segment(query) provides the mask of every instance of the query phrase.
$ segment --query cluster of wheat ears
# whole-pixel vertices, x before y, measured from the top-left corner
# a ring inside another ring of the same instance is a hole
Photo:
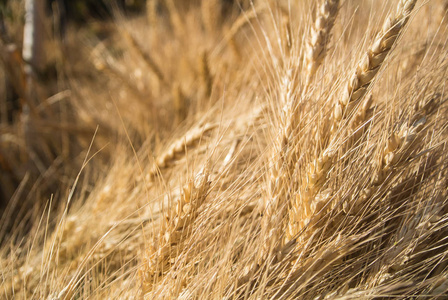
[[[77,170],[59,181],[67,184],[37,193],[34,185],[26,199],[42,198],[39,213],[27,214],[26,225],[14,219],[7,230],[1,225],[0,297],[6,299],[378,299],[446,299],[448,295],[448,105],[448,43],[447,0],[370,0],[198,1],[148,0],[146,15],[128,19],[117,16],[108,38],[99,40],[85,33],[78,61],[63,67],[67,89],[61,101],[46,101],[44,105],[67,105],[73,122],[88,131],[71,131],[65,144],[83,148],[71,160],[80,162]],[[36,182],[40,183],[65,161],[49,164]],[[26,193],[21,184],[11,202],[18,207]],[[35,131],[47,124],[35,116]],[[2,221],[13,216],[12,208],[6,211]]]

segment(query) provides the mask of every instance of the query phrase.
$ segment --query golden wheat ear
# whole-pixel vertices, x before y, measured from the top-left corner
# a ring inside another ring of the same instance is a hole
[[[187,132],[184,136],[178,139],[173,143],[163,152],[157,157],[153,166],[149,172],[147,176],[148,180],[152,180],[159,172],[171,166],[186,153],[187,148],[191,148],[199,143],[206,133],[216,128],[218,126],[215,124],[206,123],[206,124],[200,127],[196,127]]]
[[[322,63],[326,55],[331,35],[331,31],[334,25],[339,9],[339,0],[325,0],[320,7],[313,27],[311,31],[311,36],[307,44],[305,62],[307,72],[308,82],[314,75]]]
[[[401,32],[409,20],[411,13],[417,1],[415,0],[401,0],[398,5],[396,17],[393,18],[389,17],[383,26],[375,41],[359,63],[358,66],[351,76],[346,86],[344,95],[339,99],[334,111],[334,118],[336,122],[340,122],[345,116],[350,115],[354,108],[357,101],[363,97],[367,92],[386,58],[397,40]]]
[[[409,122],[401,125],[400,128],[392,132],[384,144],[376,164],[376,168],[370,184],[361,191],[360,195],[355,202],[351,204],[355,212],[369,199],[381,189],[384,182],[398,172],[408,160],[412,159],[412,153],[422,145],[421,141],[424,136],[424,130],[428,125],[428,121],[439,106],[441,102],[440,95],[436,94],[429,98],[417,103],[414,108],[414,113],[411,117]]]
[[[282,79],[279,98],[284,108],[281,115],[279,130],[276,140],[274,141],[275,145],[272,154],[272,164],[269,169],[268,188],[264,201],[264,213],[261,221],[262,231],[262,235],[264,240],[262,254],[262,259],[266,259],[275,244],[282,241],[285,227],[284,221],[287,211],[287,199],[290,194],[289,183],[293,170],[291,167],[291,146],[299,120],[295,116],[296,107],[293,98],[291,72],[286,72]]]
[[[161,280],[169,270],[171,265],[181,251],[184,243],[192,234],[192,225],[198,216],[200,208],[205,201],[210,187],[209,177],[210,173],[208,162],[207,161],[202,170],[195,175],[188,183],[183,186],[180,197],[176,201],[175,207],[166,215],[160,234],[154,241],[153,246],[149,247],[143,261],[143,265],[139,272],[140,281],[142,293],[146,294],[150,292],[155,284]]]
[[[266,240],[263,246],[263,258],[272,249],[273,244],[283,240],[286,225],[283,220],[287,214],[288,203],[294,192],[292,191],[290,182],[293,175],[296,162],[295,143],[297,142],[295,137],[298,131],[300,120],[298,114],[298,96],[294,94],[293,74],[288,69],[281,80],[279,98],[283,107],[281,114],[279,133],[278,137],[275,142],[276,148],[274,149],[272,158],[273,164],[269,171],[269,187],[265,202],[265,212],[262,221],[262,230]],[[316,21],[314,25],[308,45],[305,61],[307,66],[308,78],[312,77],[322,62],[326,54],[327,45],[331,35],[330,34],[332,28],[339,8],[339,0],[325,0],[320,7]],[[290,29],[287,21],[284,39],[287,41],[286,50],[291,46]],[[270,226],[272,221],[276,226]]]

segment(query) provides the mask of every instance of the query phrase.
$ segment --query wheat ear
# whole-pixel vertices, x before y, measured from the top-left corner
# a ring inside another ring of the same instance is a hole
[[[177,200],[174,209],[169,213],[165,215],[165,221],[162,226],[162,229],[159,236],[154,240],[154,244],[149,248],[143,261],[143,266],[139,271],[142,293],[145,294],[151,291],[153,287],[169,270],[172,263],[182,249],[182,244],[191,236],[192,230],[191,226],[199,214],[199,209],[206,199],[210,186],[208,164],[191,180],[182,188],[181,195]]]
[[[401,0],[398,5],[397,14],[394,18],[388,18],[384,24],[380,33],[373,44],[367,52],[348,81],[344,95],[341,97],[335,107],[334,116],[336,122],[340,122],[345,115],[350,115],[357,101],[365,95],[388,54],[395,43],[402,29],[404,28],[410,17],[410,14],[415,6],[417,0]]]
[[[190,131],[183,137],[177,140],[164,152],[156,159],[155,164],[151,170],[148,175],[150,179],[154,177],[161,169],[164,169],[170,166],[186,152],[186,148],[194,146],[202,138],[204,134],[216,127],[217,126],[212,124],[208,123],[200,127],[195,128]]]
[[[326,55],[328,42],[331,36],[331,31],[334,25],[339,8],[339,0],[325,0],[320,7],[318,13],[314,26],[311,32],[311,37],[307,45],[305,62],[306,60],[306,65],[308,80],[314,75],[322,63]]]
[[[355,195],[355,199],[350,206],[355,214],[365,202],[380,190],[386,179],[396,174],[402,165],[407,161],[418,146],[420,141],[423,137],[422,131],[428,122],[428,119],[438,106],[440,95],[436,95],[427,101],[426,100],[416,104],[414,108],[414,114],[408,124],[403,124],[399,130],[392,132],[384,145],[376,165],[376,170],[369,185],[361,190],[359,197]]]
[[[282,105],[284,105],[281,116],[280,132],[278,133],[272,158],[273,164],[269,170],[269,179],[268,189],[264,204],[264,214],[262,220],[262,235],[265,240],[263,244],[262,255],[262,259],[265,259],[268,254],[274,247],[274,243],[282,240],[285,227],[284,218],[287,214],[287,204],[290,192],[289,184],[294,168],[294,162],[291,157],[292,150],[292,140],[298,127],[299,119],[296,115],[297,109],[297,104],[293,97],[293,85],[290,71],[287,71],[282,80],[280,90],[280,100]]]
[[[351,115],[356,106],[356,104],[366,93],[375,76],[408,20],[411,12],[415,5],[416,0],[401,0],[398,6],[397,15],[394,19],[389,18],[384,24],[381,32],[361,62],[347,85],[346,93],[337,103],[335,107],[334,116],[335,122],[332,127],[332,133],[335,134],[338,128],[341,120]],[[290,217],[290,221],[288,225],[288,238],[291,239],[301,231],[309,222],[316,211],[320,210],[326,203],[330,199],[331,191],[321,191],[328,173],[331,168],[336,152],[336,146],[330,145],[308,166],[306,180],[304,189],[298,193],[289,213]],[[366,113],[371,104],[371,98],[361,108],[360,113],[355,117],[356,122],[360,122],[366,117]]]

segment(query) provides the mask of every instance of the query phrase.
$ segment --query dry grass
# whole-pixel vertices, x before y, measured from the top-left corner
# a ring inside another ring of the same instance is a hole
[[[10,44],[20,45],[20,23],[10,20],[6,23],[11,40],[1,40],[0,50],[12,57],[1,61],[0,107],[7,109],[0,114],[0,195],[2,199],[0,231],[1,299],[310,299],[444,299],[448,297],[448,228],[447,85],[448,81],[446,0],[356,1],[209,1],[149,0],[146,15],[127,19],[118,14],[114,23],[92,24],[81,30],[69,30],[65,46],[53,41],[55,75],[47,81],[35,80],[33,100],[22,93],[21,62]],[[12,3],[14,13],[21,15],[19,1]],[[27,103],[37,103],[32,110],[23,109]]]

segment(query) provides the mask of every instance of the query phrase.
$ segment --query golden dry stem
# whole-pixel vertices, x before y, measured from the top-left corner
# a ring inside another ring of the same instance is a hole
[[[283,15],[282,18],[281,28],[282,36],[283,49],[284,49],[286,56],[289,56],[290,54],[293,42],[292,37],[291,26],[290,22],[289,17],[288,15]]]

